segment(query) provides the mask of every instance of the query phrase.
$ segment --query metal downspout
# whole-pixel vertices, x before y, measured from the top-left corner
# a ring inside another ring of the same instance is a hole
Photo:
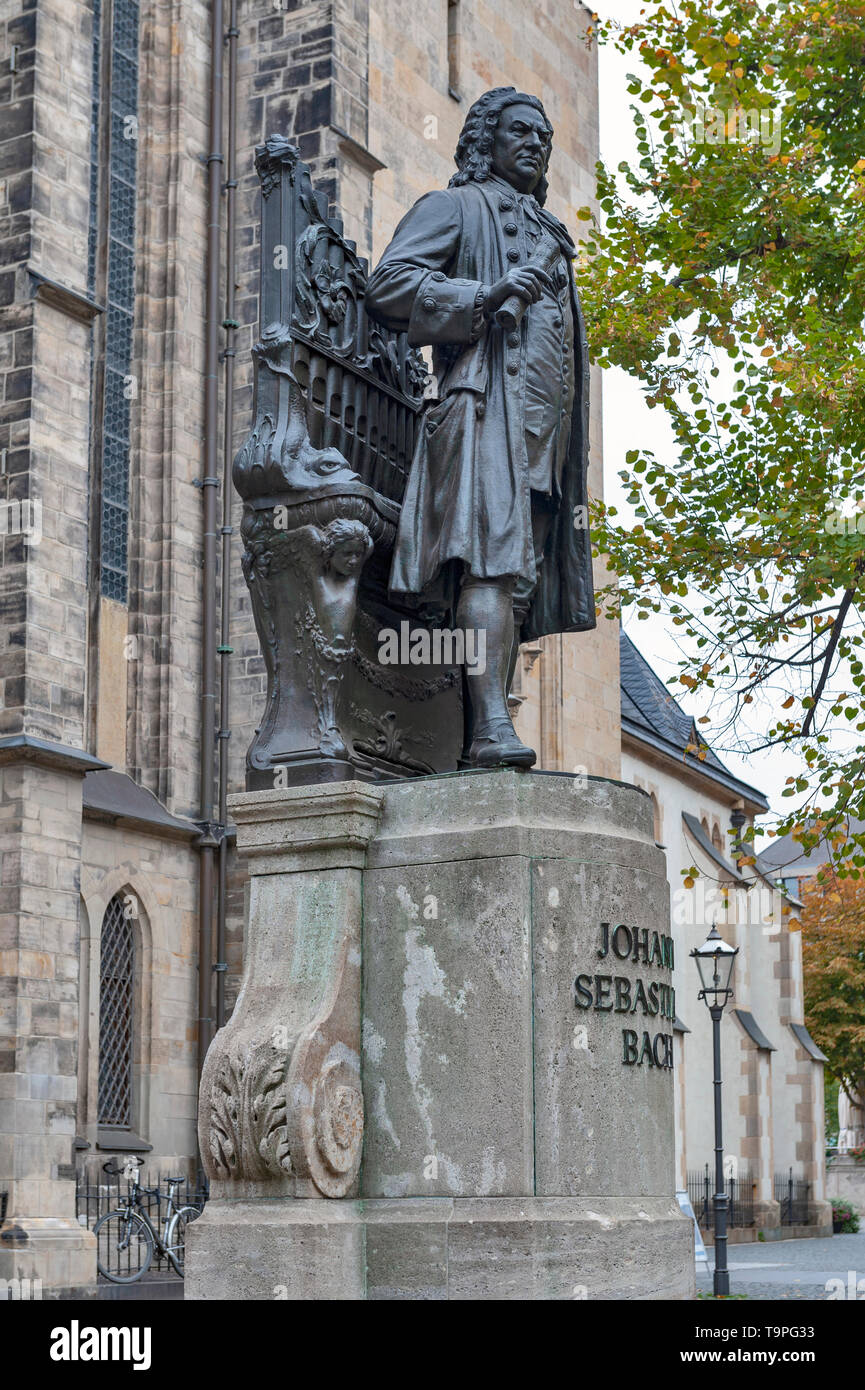
[[[212,0],[211,27],[210,152],[207,157],[208,201],[205,327],[205,421],[203,497],[203,558],[200,775],[199,819],[201,823],[199,895],[199,967],[198,1066],[200,1074],[213,1031],[212,992],[214,854],[218,847],[213,816],[214,804],[216,581],[216,539],[219,427],[219,329],[222,154],[223,86],[223,0]]]
[[[220,660],[220,700],[218,817],[220,829],[218,858],[216,970],[216,1028],[225,1025],[227,851],[230,714],[230,581],[232,492],[231,477],[233,450],[235,335],[238,325],[235,318],[236,236],[236,134],[237,78],[237,0],[230,0],[229,26],[224,38],[228,49],[228,114],[225,193],[226,197],[226,256],[224,329],[226,333],[223,449],[220,645],[217,649]]]

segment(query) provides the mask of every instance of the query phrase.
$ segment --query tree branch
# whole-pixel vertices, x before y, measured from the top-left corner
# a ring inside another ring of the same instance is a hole
[[[813,718],[829,676],[832,661],[850,608],[856,592],[855,586],[845,590],[831,631],[824,658],[822,671],[813,698],[813,702],[806,715],[801,732],[803,737],[807,736],[813,723]],[[859,561],[856,566],[857,574],[861,574],[864,561]]]

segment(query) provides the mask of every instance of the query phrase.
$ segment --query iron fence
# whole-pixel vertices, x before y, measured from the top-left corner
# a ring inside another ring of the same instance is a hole
[[[751,1227],[754,1223],[753,1179],[750,1170],[745,1170],[727,1179],[725,1189],[728,1201],[728,1227]],[[688,1172],[688,1193],[699,1225],[706,1230],[712,1230],[714,1223],[714,1177],[710,1175],[710,1164],[706,1164],[703,1172],[696,1170]]]
[[[157,1181],[125,1178],[122,1174],[114,1175],[106,1174],[100,1183],[87,1183],[80,1174],[76,1183],[76,1215],[78,1223],[92,1230],[102,1216],[124,1205],[136,1182],[157,1189],[156,1193],[140,1192],[138,1208],[146,1212],[158,1233],[162,1236],[169,1194],[165,1175],[160,1175]],[[202,1211],[208,1197],[207,1177],[200,1173],[196,1182],[188,1181],[174,1188],[175,1207],[192,1206]],[[149,1273],[161,1273],[179,1277],[169,1259],[155,1249]],[[122,1256],[117,1252],[117,1272],[128,1273],[121,1265]]]
[[[780,1218],[782,1226],[804,1225],[812,1221],[812,1210],[810,1196],[811,1184],[801,1178],[794,1178],[792,1166],[786,1174],[776,1174],[774,1180],[774,1195],[780,1206]]]

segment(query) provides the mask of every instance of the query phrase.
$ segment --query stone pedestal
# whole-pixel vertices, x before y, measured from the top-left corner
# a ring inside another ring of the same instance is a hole
[[[377,786],[355,784],[240,795],[232,807],[252,875],[245,983],[234,1016],[210,1049],[202,1085],[201,1138],[211,1177],[211,1201],[191,1231],[185,1296],[195,1298],[485,1299],[686,1298],[694,1293],[693,1235],[674,1198],[671,945],[665,861],[653,841],[651,804],[641,791],[611,782],[497,769]]]

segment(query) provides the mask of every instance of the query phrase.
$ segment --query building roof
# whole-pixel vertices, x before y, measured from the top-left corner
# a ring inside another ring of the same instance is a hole
[[[757,857],[757,865],[761,872],[770,878],[803,877],[814,875],[830,860],[830,850],[823,839],[806,854],[803,850],[801,843],[789,833],[772,841]],[[865,822],[849,817],[848,822],[849,833],[860,833],[865,831]]]
[[[171,814],[149,790],[136,783],[127,774],[109,770],[87,772],[83,787],[83,812],[85,816],[141,829],[153,833],[177,837],[192,838],[200,835],[202,829],[194,822]]]
[[[755,1044],[759,1050],[771,1052],[776,1050],[761,1029],[752,1012],[741,1008],[733,1008],[731,1012],[739,1021],[747,1034]]]
[[[740,886],[747,886],[749,881],[722,853],[712,842],[697,817],[687,812],[682,812],[682,818],[684,825],[703,851],[718,868]]]
[[[623,732],[645,744],[686,764],[691,771],[705,778],[764,811],[769,809],[768,802],[762,792],[731,774],[699,733],[693,717],[684,711],[624,631],[620,631],[620,676],[621,718]],[[704,759],[687,750],[689,745],[696,745],[706,753]]]
[[[804,1023],[796,1023],[792,1022],[788,1025],[799,1043],[813,1060],[818,1062],[827,1063],[829,1059],[813,1039]]]

